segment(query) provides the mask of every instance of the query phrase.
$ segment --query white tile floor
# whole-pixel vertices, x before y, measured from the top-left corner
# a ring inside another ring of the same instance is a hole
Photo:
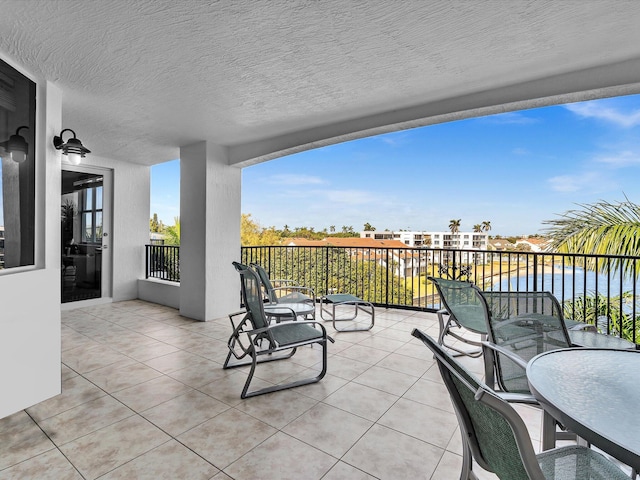
[[[230,328],[228,317],[204,323],[187,320],[172,309],[136,300],[62,312],[62,394],[0,421],[0,479],[258,479],[384,479],[415,478],[447,480],[459,478],[461,463],[461,440],[452,406],[429,351],[409,333],[416,327],[436,337],[437,321],[435,314],[408,311],[376,309],[376,325],[370,332],[336,333],[325,323],[337,343],[329,345],[328,375],[319,383],[241,401],[240,392],[246,378],[246,369],[222,370]],[[256,371],[256,387],[306,373],[318,363],[320,349],[304,347],[290,360],[261,365]],[[520,408],[537,449],[540,432],[540,414],[533,408]],[[482,375],[481,360],[462,359],[470,370]],[[493,475],[478,471],[481,479],[493,479]]]

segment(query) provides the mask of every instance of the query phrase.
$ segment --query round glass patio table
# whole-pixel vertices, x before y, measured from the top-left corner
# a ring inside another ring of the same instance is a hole
[[[640,351],[584,348],[572,348],[545,352],[533,358],[527,365],[527,376],[531,391],[543,407],[557,420],[579,436],[636,470],[640,470],[640,416],[637,409],[640,404]]]

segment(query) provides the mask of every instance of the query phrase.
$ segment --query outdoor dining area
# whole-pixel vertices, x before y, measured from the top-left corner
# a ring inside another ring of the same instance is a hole
[[[632,364],[638,358],[635,344],[620,337],[602,334],[595,325],[564,319],[562,306],[552,293],[543,291],[483,291],[472,283],[457,280],[427,277],[437,290],[443,308],[438,311],[439,330],[436,339],[417,328],[411,332],[433,353],[455,409],[463,438],[462,479],[474,479],[473,462],[503,478],[584,478],[603,479],[628,478],[617,465],[589,447],[595,446],[631,467],[634,478],[640,465],[640,443],[634,441],[635,424],[630,430],[616,427],[611,414],[626,421],[633,413],[635,383],[617,373],[621,364]],[[244,324],[234,325],[225,369],[250,363],[228,361],[251,356],[251,368],[241,398],[320,382],[327,372],[327,344],[334,341],[320,321],[296,321],[307,313],[303,308],[296,312],[300,301],[315,302],[316,296],[307,287],[305,300],[290,282],[285,282],[279,297],[265,269],[255,263],[250,266],[234,263],[241,276],[244,311],[234,315],[244,315]],[[269,355],[262,363],[291,358],[301,346],[319,344],[324,355],[317,376],[247,392],[261,355]],[[542,410],[541,453],[535,454],[525,425],[510,404],[535,405]],[[453,357],[482,358],[485,374],[480,379],[468,371]],[[268,312],[274,303],[290,307],[290,321],[269,325]],[[324,295],[320,301],[321,313],[327,312],[335,333],[345,332],[337,328],[335,305]],[[358,299],[349,294],[332,294],[337,299],[355,299],[355,314],[343,316],[342,321],[357,320]],[[479,337],[473,340],[453,330],[465,330]],[[246,335],[248,343],[236,353],[242,334]],[[574,441],[572,446],[556,447],[556,441]],[[476,350],[448,343],[449,337]],[[370,304],[371,323],[366,330],[373,328],[374,307]],[[331,303],[334,310],[327,310],[323,303]],[[275,355],[282,350],[288,351],[286,356]],[[355,332],[361,329],[353,328],[345,331]]]
[[[260,478],[350,479],[387,478],[463,479],[528,478],[614,479],[630,478],[640,466],[639,421],[633,410],[640,393],[635,379],[638,357],[634,345],[590,330],[590,326],[566,323],[549,295],[537,295],[526,300],[506,295],[492,297],[465,282],[442,283],[443,309],[438,313],[375,307],[375,321],[365,313],[353,319],[353,305],[338,306],[336,314],[346,319],[335,330],[332,319],[319,315],[323,306],[313,301],[313,312],[292,310],[290,305],[309,301],[295,294],[287,307],[285,289],[278,293],[279,308],[290,309],[290,317],[268,315],[270,305],[258,275],[236,267],[243,280],[244,306],[228,317],[202,322],[188,320],[172,308],[137,300],[62,311],[63,394],[0,420],[0,478],[110,479],[131,478],[255,479]],[[482,332],[464,320],[478,314],[493,321]],[[575,347],[575,338],[585,345],[609,341],[617,348]],[[243,350],[233,339],[251,331]],[[254,312],[265,324],[252,326]],[[260,300],[254,304],[247,294],[252,291]]]

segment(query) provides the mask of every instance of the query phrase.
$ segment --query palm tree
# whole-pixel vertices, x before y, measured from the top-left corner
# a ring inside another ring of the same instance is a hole
[[[489,221],[483,221],[482,224],[482,231],[483,231],[487,232],[491,230],[491,222]]]
[[[461,219],[452,219],[451,221],[450,219],[449,230],[450,228],[452,234],[455,234],[459,232],[459,230],[461,223]]]
[[[593,204],[579,204],[582,210],[570,210],[562,214],[559,219],[544,221],[543,224],[549,225],[545,232],[551,241],[551,247],[560,253],[577,253],[591,255],[640,256],[640,206],[633,203],[628,200],[621,202],[614,202],[600,201]],[[621,268],[626,275],[640,277],[640,261],[620,258],[611,258],[613,268]],[[596,268],[595,262],[587,260],[584,267]],[[597,267],[605,268],[605,262],[601,262]]]
[[[473,231],[477,233],[482,232],[483,230],[483,226],[481,224],[477,224],[473,226]]]
[[[329,228],[331,233],[335,233],[336,229],[335,225],[331,225]]]

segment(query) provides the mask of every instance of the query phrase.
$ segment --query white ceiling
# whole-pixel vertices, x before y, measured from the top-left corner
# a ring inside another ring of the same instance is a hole
[[[229,147],[231,162],[244,165],[316,146],[372,134],[481,114],[616,94],[640,93],[640,1],[502,0],[491,1],[357,0],[0,0],[0,55],[21,66],[37,78],[52,81],[63,90],[63,127],[74,129],[85,144],[97,155],[152,165],[179,157],[179,147],[205,139]]]

